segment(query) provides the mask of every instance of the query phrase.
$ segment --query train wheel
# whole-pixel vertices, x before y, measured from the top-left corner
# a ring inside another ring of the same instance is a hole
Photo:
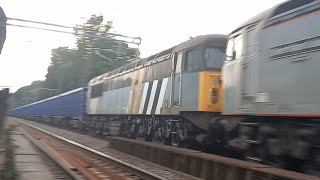
[[[306,162],[304,168],[303,166],[303,171],[309,174],[316,175],[316,176],[320,176],[320,146],[314,146],[313,149],[312,149],[314,153],[313,154],[310,161]]]
[[[171,145],[171,139],[169,138],[163,138],[162,141],[163,144],[166,145]]]
[[[282,153],[281,142],[279,138],[273,137],[271,137],[266,140],[265,148],[267,152],[267,155],[264,156],[264,162],[274,167],[276,167],[280,168],[284,166],[283,159],[280,157],[282,157]]]

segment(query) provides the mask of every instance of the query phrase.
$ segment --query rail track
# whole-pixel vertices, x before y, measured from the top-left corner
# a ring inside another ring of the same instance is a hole
[[[159,175],[166,174],[166,176],[161,176],[165,179],[193,179],[196,177],[201,179],[226,180],[233,180],[242,179],[251,180],[255,179],[264,180],[320,180],[320,177],[308,175],[280,169],[260,164],[243,161],[204,153],[197,151],[187,149],[179,148],[152,143],[122,138],[116,138],[110,137],[106,140],[85,135],[48,125],[31,121],[23,121],[19,120],[19,122],[32,124],[65,137],[69,137],[75,141],[105,153],[109,154],[130,164],[138,164],[139,167],[143,169],[149,169],[149,172],[153,172]],[[188,177],[178,176],[174,173],[174,170],[191,175]],[[120,153],[119,151],[134,156],[129,158]],[[149,164],[142,160],[153,162]],[[164,167],[168,169],[160,169]]]
[[[198,179],[189,175],[181,173],[175,174],[171,172],[162,171],[162,176],[157,173],[152,172],[129,163],[118,159],[117,158],[98,151],[50,132],[25,122],[16,122],[19,126],[20,132],[24,133],[26,137],[56,162],[74,179],[80,180],[81,179],[91,179],[95,180],[110,179],[122,180],[129,179],[148,179],[153,180],[176,179]]]

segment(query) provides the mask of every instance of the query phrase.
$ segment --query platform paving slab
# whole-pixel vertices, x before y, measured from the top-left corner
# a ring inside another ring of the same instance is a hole
[[[0,174],[4,169],[4,164],[6,159],[5,154],[5,149],[3,149],[0,147]],[[0,141],[0,146],[2,146],[3,144],[2,145]]]
[[[22,174],[20,174],[19,178],[22,180],[48,180],[48,174],[45,172],[25,172]],[[53,180],[53,178],[50,178],[50,180],[52,179]]]
[[[6,144],[4,135],[5,134],[0,134],[0,176],[1,174],[4,170],[5,169],[6,155]],[[1,129],[0,129],[0,131],[3,131]],[[0,132],[1,133],[3,132],[1,132]]]
[[[40,156],[39,152],[36,148],[25,136],[20,133],[16,131],[15,132],[12,137],[14,145],[15,145],[15,154],[14,152],[15,158],[16,168],[19,179],[24,180],[55,180],[54,176],[50,170]]]

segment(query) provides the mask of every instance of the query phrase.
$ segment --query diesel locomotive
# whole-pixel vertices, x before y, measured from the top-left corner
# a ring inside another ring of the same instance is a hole
[[[160,141],[166,144],[181,144],[185,139],[192,140],[206,129],[208,120],[215,113],[220,113],[222,109],[223,101],[222,97],[221,70],[224,60],[227,36],[223,35],[203,35],[192,39],[177,46],[168,49],[147,58],[134,61],[128,65],[102,75],[95,78],[90,81],[88,86],[87,113],[88,122],[93,126],[106,129],[110,128],[110,125],[102,122],[119,122],[122,135],[133,138],[139,138],[151,141]]]
[[[85,115],[74,123],[78,128],[94,131],[103,134],[116,135],[191,148],[199,149],[207,152],[260,162],[272,165],[319,175],[320,169],[320,96],[316,93],[320,92],[320,85],[317,80],[319,76],[320,58],[320,0],[291,0],[278,5],[250,19],[231,32],[230,36],[220,35],[204,35],[193,38],[185,42],[144,59],[136,59],[127,65],[92,79],[88,84],[85,103],[86,109]],[[18,116],[33,118],[43,116],[36,113],[25,113]],[[8,111],[14,115],[25,106]],[[46,118],[51,118],[56,116],[52,114]]]
[[[217,123],[228,120],[230,115],[235,122],[238,122],[235,143],[230,145],[243,152],[245,158],[280,166],[286,166],[293,169],[301,169],[319,174],[320,170],[320,118],[320,97],[318,93],[320,89],[320,85],[317,80],[319,76],[320,58],[319,44],[320,40],[320,0],[291,0],[278,5],[252,18],[237,28],[229,35],[225,63],[223,67],[223,90],[224,100],[223,117],[218,117]]]

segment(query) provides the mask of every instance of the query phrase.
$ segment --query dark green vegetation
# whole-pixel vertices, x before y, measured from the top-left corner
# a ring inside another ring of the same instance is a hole
[[[29,85],[23,87],[16,91],[10,99],[10,103],[11,107],[19,106],[33,102],[58,94],[80,87],[86,86],[89,80],[94,77],[119,67],[127,63],[129,59],[139,56],[139,49],[129,47],[127,43],[118,40],[111,34],[107,34],[113,28],[111,20],[106,23],[103,22],[103,16],[98,16],[94,15],[85,23],[80,25],[76,25],[74,29],[76,38],[76,48],[60,47],[52,50],[51,59],[51,63],[48,69],[45,81],[34,81]]]
[[[5,155],[5,160],[3,170],[4,171],[0,172],[0,179],[10,180],[14,180],[18,178],[17,177],[14,159],[14,146],[12,142],[11,136],[14,130],[14,126],[11,126],[7,129],[0,129],[1,133],[0,137],[3,137],[4,141]]]

